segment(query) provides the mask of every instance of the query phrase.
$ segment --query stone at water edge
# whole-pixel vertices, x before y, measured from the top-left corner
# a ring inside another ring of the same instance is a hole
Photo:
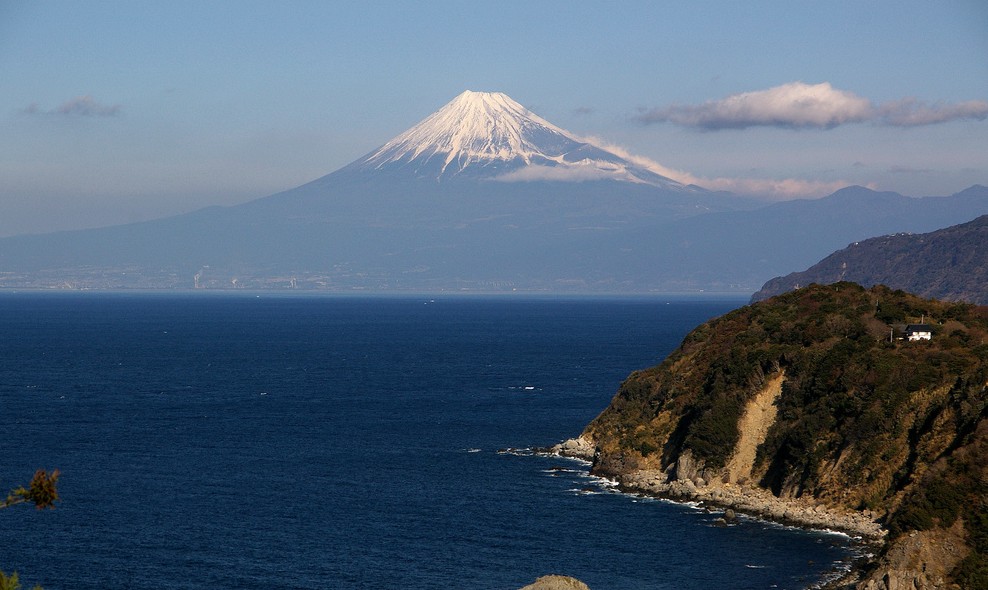
[[[559,575],[549,575],[538,578],[534,583],[521,588],[520,590],[590,590],[586,584],[572,577]]]
[[[588,441],[582,438],[573,438],[562,442],[552,447],[553,452],[566,456],[581,458],[588,460],[592,460],[595,452],[594,446]]]

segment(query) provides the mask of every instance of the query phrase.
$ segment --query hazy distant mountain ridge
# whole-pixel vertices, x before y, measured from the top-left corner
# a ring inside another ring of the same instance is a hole
[[[766,280],[758,278],[770,273],[775,276],[807,267],[833,251],[855,241],[880,235],[903,232],[927,232],[969,220],[988,212],[988,187],[975,186],[953,195],[941,197],[908,197],[892,192],[880,192],[852,185],[820,199],[786,201],[752,209],[695,215],[664,226],[659,233],[653,228],[629,228],[622,236],[600,236],[599,248],[619,248],[623,251],[642,249],[647,245],[662,252],[662,256],[653,256],[649,266],[641,265],[638,272],[657,275],[686,277],[698,288],[742,291],[747,284],[754,293]]]
[[[699,187],[689,187],[586,141],[536,115],[503,93],[465,91],[439,110],[368,155],[347,167],[350,171],[379,172],[402,170],[420,177],[444,181],[461,178],[514,181],[550,180],[563,181],[579,181],[608,179],[647,184],[672,190],[699,191]]]
[[[769,278],[808,265],[851,241],[888,233],[928,231],[988,214],[988,189],[978,186],[949,197],[913,198],[851,186],[823,199],[766,204],[762,201],[677,183],[651,170],[647,161],[626,159],[550,124],[501,93],[466,92],[420,123],[354,163],[298,187],[233,207],[211,207],[175,217],[98,229],[0,239],[0,288],[201,288],[304,289],[342,291],[629,293],[720,291],[752,293]]]
[[[988,214],[972,221],[923,234],[896,234],[877,237],[854,243],[828,256],[806,270],[770,280],[751,298],[754,302],[813,283],[826,284],[842,281],[852,281],[868,287],[880,284],[928,297],[951,301],[963,301],[988,305]]]

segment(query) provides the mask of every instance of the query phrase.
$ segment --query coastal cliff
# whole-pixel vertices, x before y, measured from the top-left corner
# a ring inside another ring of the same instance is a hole
[[[661,365],[630,374],[604,412],[589,424],[579,438],[560,446],[560,452],[592,458],[592,473],[616,479],[624,488],[677,498],[700,500],[784,522],[849,531],[880,544],[875,558],[843,586],[872,590],[904,588],[988,588],[988,308],[925,299],[879,286],[867,290],[850,282],[827,286],[814,285],[739,309],[697,327]],[[903,336],[906,324],[932,325],[932,339],[912,341]]]

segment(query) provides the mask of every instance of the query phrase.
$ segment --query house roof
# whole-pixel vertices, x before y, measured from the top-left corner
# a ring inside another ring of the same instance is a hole
[[[909,333],[912,332],[933,332],[933,326],[928,324],[910,324],[905,327],[905,332]]]

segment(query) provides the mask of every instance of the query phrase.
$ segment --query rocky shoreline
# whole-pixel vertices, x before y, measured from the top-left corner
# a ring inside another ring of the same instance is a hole
[[[812,499],[776,497],[767,490],[750,484],[709,483],[698,477],[671,479],[666,472],[655,470],[640,470],[616,476],[615,480],[622,491],[684,502],[699,502],[703,504],[731,510],[774,522],[813,529],[841,532],[859,541],[869,543],[879,543],[885,538],[886,532],[876,520],[877,515],[867,512],[852,511],[833,507]],[[553,454],[593,462],[595,449],[591,442],[581,438],[567,440],[546,450]]]
[[[708,507],[724,509],[724,524],[729,524],[740,513],[764,520],[802,528],[846,534],[857,543],[877,548],[884,543],[887,532],[877,521],[875,514],[836,508],[811,499],[776,497],[767,490],[750,484],[709,483],[697,477],[672,479],[666,472],[655,470],[640,470],[613,477],[620,491],[681,502],[696,502]],[[593,462],[596,449],[590,441],[582,438],[568,440],[543,450],[547,454]],[[860,581],[862,563],[858,563],[853,569],[827,582],[822,588],[850,588]]]
[[[865,542],[880,542],[886,533],[871,515],[858,512],[840,510],[802,498],[778,498],[766,490],[752,485],[724,484],[709,487],[705,482],[686,479],[668,481],[664,473],[656,471],[640,471],[618,477],[617,482],[621,490],[682,501],[692,501],[732,510],[774,522],[814,529],[840,532]]]

